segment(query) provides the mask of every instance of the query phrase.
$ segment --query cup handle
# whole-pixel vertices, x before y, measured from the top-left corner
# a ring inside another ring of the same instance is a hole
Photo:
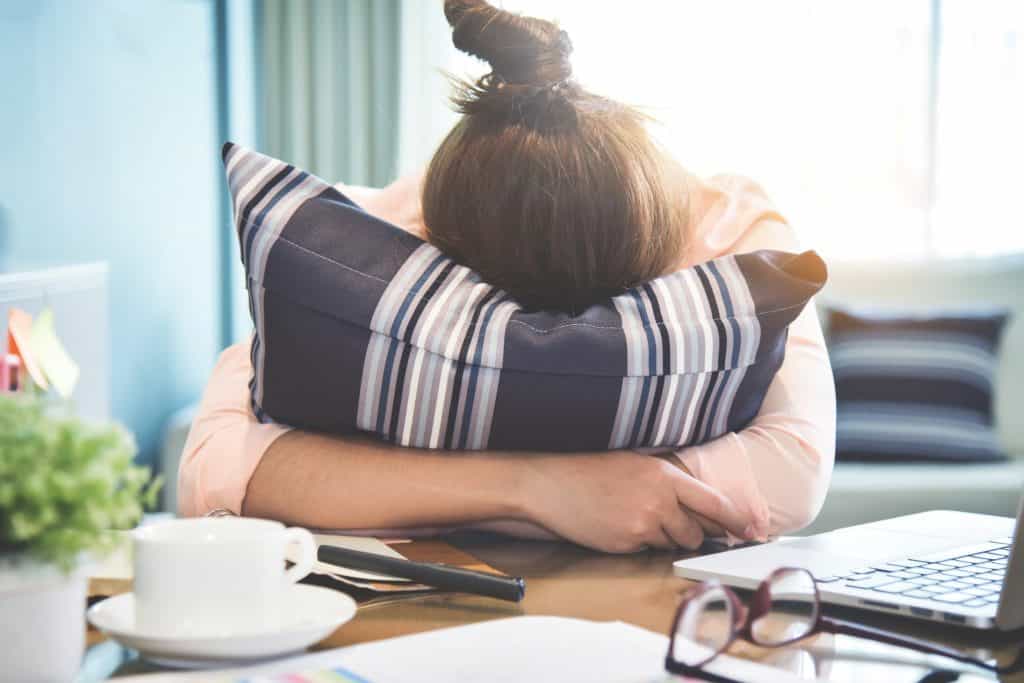
[[[293,566],[286,570],[284,576],[286,583],[296,583],[310,573],[317,556],[317,545],[313,536],[307,529],[296,527],[290,527],[285,530],[286,539],[287,543],[297,543],[301,549],[299,555]]]

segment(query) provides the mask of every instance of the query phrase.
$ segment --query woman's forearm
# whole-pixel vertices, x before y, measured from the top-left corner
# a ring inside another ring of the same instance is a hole
[[[753,539],[760,534],[727,498],[661,459],[624,451],[586,454],[446,453],[401,448],[359,437],[336,438],[294,431],[278,438],[264,455],[249,481],[242,513],[311,527],[357,530],[470,526],[538,537],[560,537],[606,551],[624,552],[646,547],[697,547],[704,537],[691,512],[718,520],[736,536]]]
[[[338,438],[295,430],[277,439],[263,456],[248,484],[242,513],[314,527],[342,529],[371,529],[458,525],[489,519],[517,520],[526,518],[522,463],[506,454],[502,458],[480,453],[436,453],[424,450],[398,448],[362,436]]]

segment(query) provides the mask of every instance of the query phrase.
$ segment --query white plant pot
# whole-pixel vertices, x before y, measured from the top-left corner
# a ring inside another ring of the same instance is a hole
[[[81,567],[67,576],[54,566],[16,557],[0,559],[0,680],[22,683],[51,682],[67,683],[77,676],[84,651],[87,572]]]

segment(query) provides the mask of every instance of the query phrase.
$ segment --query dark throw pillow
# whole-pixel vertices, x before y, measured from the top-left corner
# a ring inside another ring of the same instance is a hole
[[[326,182],[285,163],[227,143],[223,151],[254,320],[252,402],[257,418],[333,433],[368,432],[402,446],[451,449],[589,450],[649,446],[675,447],[703,442],[746,425],[755,415],[782,360],[788,326],[826,281],[825,265],[813,251],[799,255],[770,251],[725,257],[657,279],[574,315],[522,309],[514,300],[424,241],[368,214]]]
[[[981,462],[1005,460],[993,426],[993,386],[997,368],[997,346],[1008,316],[1002,312],[972,312],[926,315],[857,313],[845,310],[829,311],[829,347],[837,391],[837,459],[864,461],[941,461]]]

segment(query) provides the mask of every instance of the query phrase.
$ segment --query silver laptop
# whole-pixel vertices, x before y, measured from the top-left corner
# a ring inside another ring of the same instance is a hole
[[[1024,504],[1017,519],[952,511],[932,511],[851,527],[802,538],[791,538],[675,562],[675,574],[689,579],[702,580],[716,578],[728,586],[753,589],[773,570],[784,565],[809,569],[818,580],[822,602],[986,629],[1013,630],[1024,625]]]

